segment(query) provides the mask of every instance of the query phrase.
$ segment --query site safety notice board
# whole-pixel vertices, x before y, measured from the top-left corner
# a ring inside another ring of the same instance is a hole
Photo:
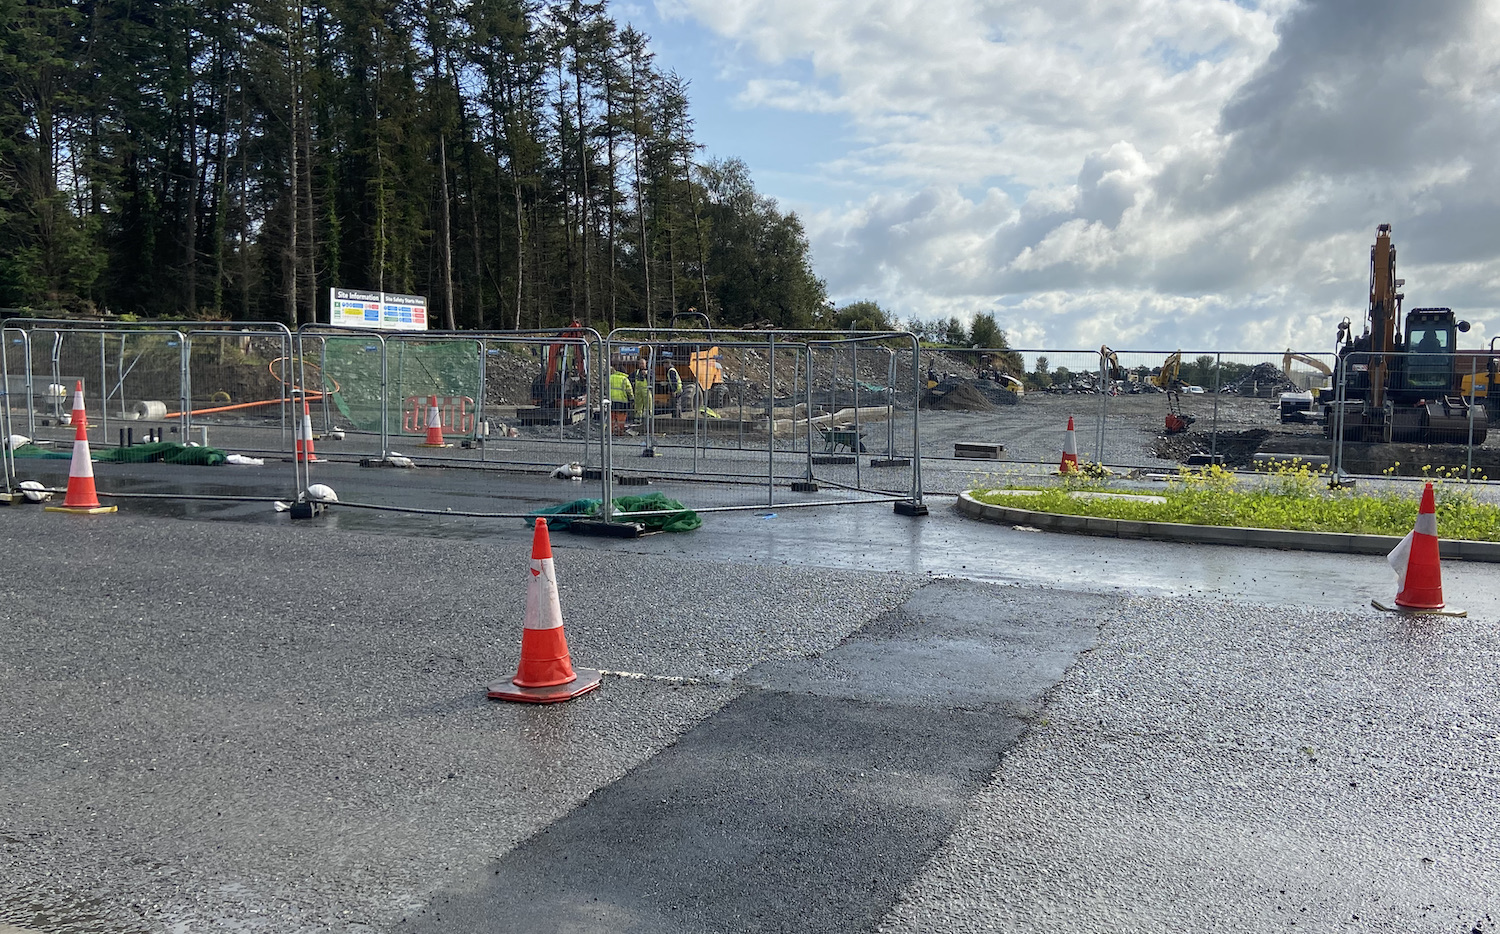
[[[427,330],[427,300],[423,296],[330,288],[330,321],[331,325],[388,330]]]

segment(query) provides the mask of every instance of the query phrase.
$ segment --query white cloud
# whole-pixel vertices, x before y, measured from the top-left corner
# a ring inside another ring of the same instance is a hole
[[[1449,304],[1475,321],[1500,320],[1500,168],[1500,11],[1485,0],[1263,2],[1253,9],[1227,0],[1058,0],[1044,5],[1016,0],[656,0],[662,14],[694,19],[724,39],[743,106],[827,114],[842,121],[853,147],[815,169],[831,181],[826,200],[791,202],[804,216],[819,270],[838,299],[872,298],[901,316],[925,318],[992,311],[1013,337],[1055,346],[1127,345],[1327,348],[1339,316],[1362,320],[1369,243],[1378,222],[1393,222],[1410,304]]]

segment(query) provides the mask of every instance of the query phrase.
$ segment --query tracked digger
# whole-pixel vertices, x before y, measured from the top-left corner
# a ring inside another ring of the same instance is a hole
[[[1168,398],[1168,411],[1164,419],[1164,430],[1166,434],[1176,434],[1186,432],[1194,421],[1196,417],[1184,413],[1181,408],[1181,392],[1186,385],[1180,377],[1181,361],[1181,350],[1168,356],[1157,374],[1151,377],[1151,382],[1166,393]]]
[[[575,320],[557,334],[557,341],[542,348],[542,370],[533,381],[531,389],[533,408],[518,410],[518,418],[524,424],[574,423],[586,416],[588,404],[588,374],[582,344],[588,332]]]
[[[1464,354],[1461,368],[1457,334],[1471,330],[1468,321],[1458,321],[1450,308],[1416,308],[1405,314],[1404,335],[1398,327],[1404,295],[1399,290],[1405,282],[1395,276],[1396,250],[1391,241],[1389,224],[1380,224],[1371,251],[1370,295],[1365,332],[1356,338],[1348,318],[1340,324],[1338,332],[1338,370],[1345,385],[1324,408],[1325,436],[1356,442],[1391,443],[1469,443],[1482,444],[1487,434],[1488,416],[1482,404],[1472,406],[1464,394],[1472,353]]]

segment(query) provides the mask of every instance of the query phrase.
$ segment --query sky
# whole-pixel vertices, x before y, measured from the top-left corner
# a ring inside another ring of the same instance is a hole
[[[615,0],[610,11],[650,35],[658,67],[688,78],[701,160],[739,158],[748,165],[758,190],[801,218],[811,244],[813,265],[837,304],[870,299],[904,322],[992,313],[1014,347],[1327,352],[1344,316],[1362,332],[1368,303],[1369,255],[1378,224],[1390,223],[1408,307],[1449,306],[1474,325],[1460,346],[1484,346],[1500,324],[1500,5],[1489,0],[856,0]]]

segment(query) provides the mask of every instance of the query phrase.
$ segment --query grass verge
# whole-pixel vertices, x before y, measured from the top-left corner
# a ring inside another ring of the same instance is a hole
[[[1181,469],[1176,480],[1149,494],[1165,499],[1159,503],[1125,497],[1085,498],[1070,496],[1075,491],[1127,492],[1089,475],[1062,478],[1053,486],[1028,490],[1013,486],[975,489],[971,495],[980,502],[1050,513],[1131,520],[1235,527],[1403,536],[1414,527],[1419,500],[1393,491],[1364,492],[1326,489],[1325,477],[1303,465],[1273,467],[1266,480],[1248,484],[1231,472],[1214,466],[1200,471]],[[1438,469],[1424,471],[1434,483],[1439,534],[1442,538],[1500,542],[1500,506],[1479,502],[1472,487]]]

